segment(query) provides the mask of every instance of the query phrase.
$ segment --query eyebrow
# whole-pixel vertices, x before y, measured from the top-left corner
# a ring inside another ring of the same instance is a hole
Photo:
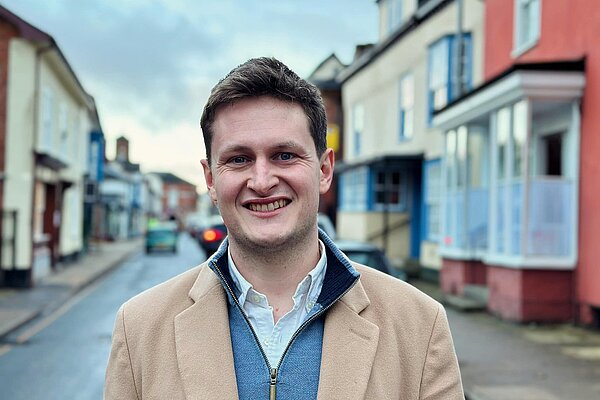
[[[277,143],[269,147],[269,149],[281,150],[288,149],[303,149],[301,145],[296,142],[292,141],[287,141],[283,142]],[[250,152],[253,150],[249,146],[243,145],[234,145],[236,144],[225,147],[222,152],[223,154],[227,154],[239,152]]]

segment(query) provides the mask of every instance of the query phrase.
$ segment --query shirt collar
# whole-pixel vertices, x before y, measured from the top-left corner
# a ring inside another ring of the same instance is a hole
[[[303,294],[307,294],[307,298],[308,302],[315,303],[321,291],[326,270],[327,262],[325,247],[322,241],[319,239],[320,258],[316,265],[298,285],[294,295],[294,299],[298,298]],[[245,279],[239,271],[233,260],[229,248],[227,252],[229,272],[234,283],[240,305],[244,304],[248,295],[251,290],[257,293],[253,288],[252,284]]]

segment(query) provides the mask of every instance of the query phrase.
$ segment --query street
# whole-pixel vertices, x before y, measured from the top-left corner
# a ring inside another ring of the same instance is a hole
[[[204,253],[190,237],[184,234],[179,237],[178,254],[162,253],[144,254],[138,250],[115,270],[86,288],[60,306],[32,321],[0,341],[0,378],[3,399],[102,399],[103,383],[115,315],[120,304],[138,293],[198,264],[205,259]],[[486,313],[464,313],[447,308],[464,384],[469,400],[488,399],[514,400],[535,399],[555,400],[564,398],[585,400],[598,397],[600,393],[600,383],[600,336],[591,331],[567,325],[521,325],[504,322]],[[441,293],[437,285],[415,280],[415,286],[440,300]]]
[[[82,292],[62,307],[51,314],[35,320],[7,337],[0,346],[0,378],[3,399],[76,399],[81,400],[102,398],[104,374],[108,357],[114,320],[118,307],[125,301],[138,293],[196,265],[205,259],[204,253],[188,235],[180,235],[178,255],[154,253],[147,256],[139,252],[106,277]]]

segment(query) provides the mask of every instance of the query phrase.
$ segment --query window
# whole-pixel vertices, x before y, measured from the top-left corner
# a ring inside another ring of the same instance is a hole
[[[452,87],[455,83],[464,91],[469,90],[472,84],[471,80],[472,76],[472,56],[471,33],[463,33],[462,42],[462,56],[460,61],[462,66],[462,73],[457,83],[454,76],[456,67],[454,61],[457,53],[456,44],[456,35],[446,35],[428,47],[428,92],[429,114],[429,122],[430,124],[434,111],[442,109],[451,101],[457,97],[457,87]]]
[[[403,0],[386,0],[387,12],[387,32],[390,33],[392,32],[401,25],[403,18],[402,11],[402,4]]]
[[[354,143],[354,155],[357,156],[361,153],[362,136],[364,128],[364,108],[362,104],[358,104],[354,106],[352,114],[353,135]]]
[[[456,154],[456,176],[457,188],[461,189],[461,188],[465,187],[466,180],[465,177],[467,161],[467,126],[461,126],[457,129],[457,133]]]
[[[383,209],[387,206],[390,209],[397,210],[397,211],[406,209],[406,180],[399,170],[374,170],[374,186],[373,188],[375,196],[375,209]]]
[[[408,140],[412,138],[414,133],[414,79],[412,74],[408,74],[401,79],[400,84],[400,140]]]
[[[368,175],[369,171],[367,167],[361,167],[342,174],[340,178],[340,209],[346,211],[365,211],[368,207],[368,193],[369,195]]]
[[[540,34],[540,6],[541,0],[515,0],[515,34],[514,55],[519,55],[533,46],[539,38]]]
[[[448,191],[453,190],[455,185],[456,165],[455,166],[456,156],[456,131],[452,130],[447,133],[446,138],[445,162],[446,164],[446,178],[445,180]]]
[[[68,157],[68,150],[69,128],[69,111],[67,103],[60,103],[59,125],[60,145],[60,153],[64,158]]]
[[[510,133],[510,108],[506,107],[499,110],[497,114],[497,150],[498,154],[497,161],[497,172],[499,181],[503,181],[507,176],[506,164],[508,149],[508,141]]]
[[[513,149],[513,178],[519,178],[523,176],[524,168],[524,158],[527,133],[527,101],[520,101],[513,106],[513,130],[512,128],[513,139],[512,143]]]
[[[46,86],[42,91],[41,120],[41,138],[39,145],[42,150],[49,152],[54,146],[54,118],[53,120],[54,96],[52,90]]]
[[[407,207],[408,191],[407,173],[395,168],[385,169],[381,167],[371,167],[363,166],[343,173],[340,177],[340,209],[344,211],[383,211],[387,205],[389,211],[405,211]]]
[[[440,202],[441,198],[440,194],[441,182],[441,163],[439,159],[438,160],[425,161],[425,191],[424,200],[426,209],[425,210],[426,228],[425,238],[430,241],[437,242],[439,238],[440,230]]]

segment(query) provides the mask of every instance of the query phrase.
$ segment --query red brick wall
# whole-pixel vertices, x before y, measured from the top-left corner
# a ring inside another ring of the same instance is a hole
[[[196,211],[197,203],[197,195],[195,186],[182,183],[177,184],[169,183],[165,183],[163,189],[163,209],[167,212],[169,211],[168,202],[168,194],[170,190],[175,189],[179,191],[179,196],[178,209],[174,210],[177,215],[182,217],[187,214]]]
[[[442,268],[440,278],[441,287],[444,293],[456,295],[463,295],[464,291],[464,286],[469,284],[486,285],[487,279],[487,273],[486,268],[481,262],[477,261],[460,260],[442,259]]]
[[[492,266],[488,266],[488,284],[489,292],[488,311],[505,319],[521,322],[562,322],[572,320],[573,316],[573,284],[573,273],[569,271],[527,270]]]
[[[600,135],[598,131],[600,126],[600,25],[600,6],[597,0],[555,1],[542,1],[541,12],[542,17],[540,41],[517,59],[512,58],[511,53],[513,46],[513,16],[514,0],[486,0],[485,68],[484,76],[488,79],[509,67],[516,62],[548,61],[586,58],[586,86],[581,108],[580,181],[578,264],[575,271],[576,299],[586,309],[586,305],[600,307],[600,270],[597,266],[600,255],[600,248],[597,244],[600,233],[600,186],[598,178],[600,174]]]

